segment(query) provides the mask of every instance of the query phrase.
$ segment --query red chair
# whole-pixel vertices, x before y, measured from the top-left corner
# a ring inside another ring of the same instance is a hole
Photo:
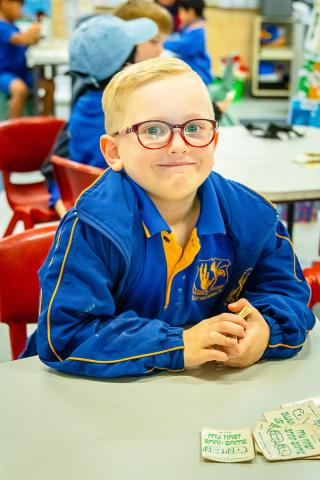
[[[320,262],[313,262],[312,266],[303,270],[304,275],[306,280],[308,283],[311,289],[311,297],[309,303],[309,307],[312,308],[315,304],[320,302]]]
[[[19,220],[23,221],[25,229],[32,228],[34,224],[58,220],[58,216],[54,210],[49,208],[49,194],[44,181],[33,183],[16,184],[11,182],[11,174],[15,172],[30,172],[39,170],[44,160],[52,149],[56,136],[65,122],[59,119],[47,117],[24,117],[6,121],[0,123],[0,169],[3,173],[4,186],[8,202],[13,211],[13,215],[5,232],[4,237],[11,234]]]
[[[23,350],[25,345],[27,336],[26,327],[27,323],[37,323],[38,314],[39,292],[39,285],[37,272],[47,255],[53,240],[56,228],[56,225],[27,230],[0,240],[0,322],[8,324],[11,344],[12,358],[16,359]]]
[[[72,208],[81,192],[93,183],[105,170],[97,167],[91,166],[53,155],[51,159],[51,162],[53,166],[54,174],[56,180],[60,191],[62,201],[67,209]]]

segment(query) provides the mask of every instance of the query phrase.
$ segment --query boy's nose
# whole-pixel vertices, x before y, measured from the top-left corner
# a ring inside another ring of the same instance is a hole
[[[181,134],[180,130],[174,130],[172,139],[168,147],[168,152],[174,154],[178,153],[180,154],[187,153],[189,150],[189,146],[184,140]]]

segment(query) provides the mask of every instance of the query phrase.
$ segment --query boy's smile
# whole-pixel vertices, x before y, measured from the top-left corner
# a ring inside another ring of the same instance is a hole
[[[162,148],[151,150],[141,145],[134,132],[120,137],[107,137],[114,146],[113,150],[108,141],[106,147],[107,153],[106,158],[111,168],[118,171],[124,168],[127,174],[146,191],[156,204],[160,201],[179,202],[195,197],[198,188],[205,180],[213,167],[214,142],[204,147],[196,147],[188,145],[183,138],[179,129],[174,129],[174,134],[169,144]],[[201,80],[192,72],[180,75],[171,76],[141,86],[128,95],[121,122],[120,129],[126,128],[138,122],[155,119],[162,121],[180,124],[193,119],[213,119],[213,112],[211,103],[205,87]]]

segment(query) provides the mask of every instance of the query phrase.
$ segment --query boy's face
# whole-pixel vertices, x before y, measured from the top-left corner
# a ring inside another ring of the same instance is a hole
[[[23,3],[22,1],[18,0],[2,0],[0,3],[0,9],[5,18],[9,21],[15,21],[21,17],[21,11]]]
[[[113,137],[107,135],[101,138],[101,146],[107,162],[113,170],[119,171],[123,168],[131,178],[143,188],[155,202],[160,201],[172,201],[188,199],[195,194],[198,188],[208,176],[213,166],[214,142],[203,148],[191,146],[185,143],[178,129],[175,129],[171,142],[165,147],[155,150],[146,149],[139,142],[135,133]],[[206,92],[206,88],[196,74],[187,73],[181,75],[171,76],[139,87],[128,96],[124,104],[125,109],[119,129],[127,128],[138,122],[152,120],[163,120],[177,125],[196,118],[214,119],[211,103]]]
[[[179,7],[178,10],[178,14],[181,24],[182,27],[185,27],[191,24],[197,17],[193,8],[186,9],[182,7]]]
[[[162,34],[158,34],[150,40],[138,45],[137,45],[135,54],[134,63],[136,63],[153,58],[157,57],[161,54],[163,47],[164,36]]]

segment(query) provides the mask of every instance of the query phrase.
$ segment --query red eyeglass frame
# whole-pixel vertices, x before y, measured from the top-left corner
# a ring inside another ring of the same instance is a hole
[[[169,122],[161,120],[150,120],[136,123],[131,126],[113,133],[112,136],[117,136],[115,135],[123,136],[131,133],[135,133],[139,143],[144,148],[152,150],[156,150],[164,148],[171,143],[174,133],[173,129],[177,127],[180,131],[180,134],[186,144],[192,147],[199,148],[203,148],[207,146],[214,141],[215,136],[218,131],[219,125],[216,120],[200,118],[196,118],[187,121],[182,124],[173,124]],[[141,125],[150,122],[157,122],[165,124],[169,127],[170,131],[170,136],[168,141],[164,146],[154,148],[145,146],[141,141],[138,132],[138,130]],[[211,123],[213,127],[213,132],[212,137],[210,141],[204,145],[199,146],[193,145],[185,138],[184,131],[185,126],[189,123],[198,120],[203,120],[207,121]]]

